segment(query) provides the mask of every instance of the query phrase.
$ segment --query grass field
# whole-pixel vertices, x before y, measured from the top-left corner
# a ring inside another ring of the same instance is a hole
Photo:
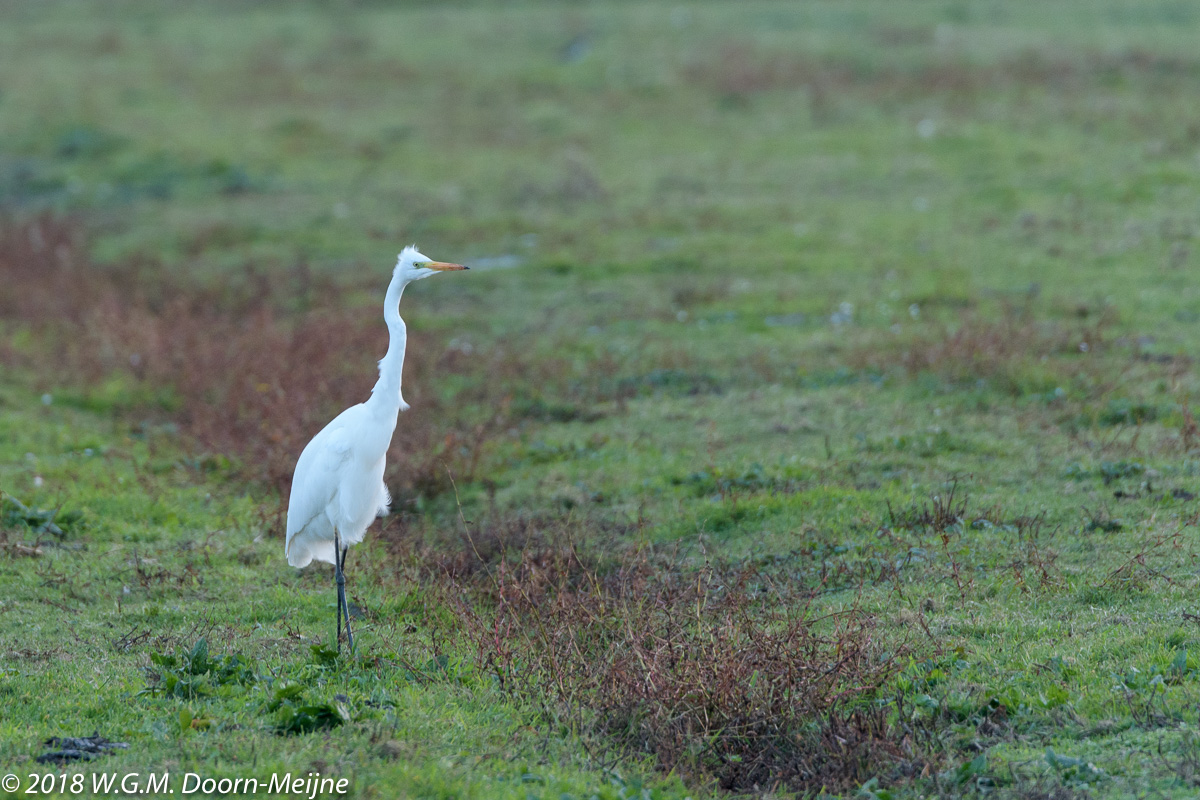
[[[1009,2],[285,3],[12,2],[0,9],[0,631],[0,763],[27,787],[30,774],[164,773],[267,780],[272,773],[347,778],[352,796],[516,798],[887,797],[1180,797],[1200,795],[1199,431],[1191,409],[1198,396],[1200,183],[1200,7],[1174,0]],[[414,240],[426,254],[474,268],[410,288],[401,307],[411,332],[406,398],[387,479],[396,508],[350,556],[348,592],[359,613],[354,657],[334,651],[332,570],[292,570],[283,558],[283,500],[296,455],[327,418],[368,393],[387,340],[379,306],[398,249]],[[47,737],[94,734],[130,745],[89,763],[39,765]]]

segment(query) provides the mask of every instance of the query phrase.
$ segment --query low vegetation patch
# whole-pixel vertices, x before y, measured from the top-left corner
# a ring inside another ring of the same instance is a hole
[[[266,708],[274,717],[274,729],[282,735],[294,735],[335,728],[350,721],[350,715],[344,704],[339,701],[314,701],[305,697],[306,691],[304,686],[297,684],[289,684],[276,689],[273,697],[267,704]]]
[[[83,514],[76,510],[64,510],[60,508],[46,509],[28,506],[15,497],[0,494],[0,530],[28,531],[38,534],[51,534],[61,537],[81,523]]]
[[[774,789],[806,792],[855,786],[884,771],[895,776],[912,775],[934,756],[914,749],[904,723],[906,698],[883,690],[907,661],[913,645],[879,634],[871,615],[852,608],[825,613],[812,604],[813,595],[782,575],[746,566],[682,567],[677,553],[605,548],[606,555],[593,555],[572,543],[579,537],[595,547],[596,531],[581,531],[579,520],[492,520],[468,527],[461,557],[449,559],[445,545],[425,552],[425,573],[454,609],[477,670],[492,676],[506,692],[540,709],[548,725],[566,724],[597,743],[596,758],[635,754],[653,756],[660,768],[738,792]]]
[[[175,654],[150,653],[152,667],[146,672],[150,683],[144,691],[148,695],[162,695],[183,699],[191,699],[211,694],[227,686],[245,686],[255,682],[256,675],[252,664],[239,654],[210,655],[206,638],[201,638],[189,649],[181,649]]]

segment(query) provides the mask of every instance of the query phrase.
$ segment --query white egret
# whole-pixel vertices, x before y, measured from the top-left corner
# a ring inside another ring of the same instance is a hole
[[[361,542],[372,520],[389,509],[390,497],[383,480],[385,460],[400,411],[409,409],[401,393],[402,370],[406,347],[406,326],[397,309],[406,285],[444,271],[468,269],[463,265],[432,261],[410,245],[400,253],[385,297],[384,316],[390,335],[388,350],[379,364],[380,377],[367,401],[350,407],[333,419],[307,444],[298,459],[292,483],[287,516],[285,554],[290,565],[301,568],[316,560],[334,564],[338,606],[336,639],[340,650],[343,611],[347,618],[345,630],[349,648],[353,653],[353,640],[345,594],[344,565],[349,546]]]

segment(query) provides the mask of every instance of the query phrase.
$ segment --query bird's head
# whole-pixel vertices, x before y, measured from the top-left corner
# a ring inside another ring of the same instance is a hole
[[[399,254],[394,274],[406,283],[426,278],[439,272],[464,270],[469,268],[459,264],[434,261],[421,253],[413,246],[408,246]]]

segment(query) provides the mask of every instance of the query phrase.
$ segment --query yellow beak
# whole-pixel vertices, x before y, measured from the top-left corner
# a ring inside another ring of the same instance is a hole
[[[465,270],[470,268],[463,265],[452,263],[431,261],[420,265],[426,268],[439,271],[450,271]]]

